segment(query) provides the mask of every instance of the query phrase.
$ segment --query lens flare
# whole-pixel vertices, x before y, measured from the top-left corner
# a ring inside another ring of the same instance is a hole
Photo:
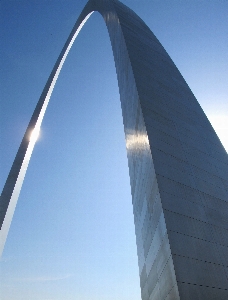
[[[35,127],[31,134],[30,137],[30,142],[31,142],[35,143],[37,140],[39,136],[40,132],[40,127],[36,128]]]

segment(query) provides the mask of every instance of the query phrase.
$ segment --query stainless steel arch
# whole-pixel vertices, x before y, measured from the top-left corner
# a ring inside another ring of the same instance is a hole
[[[129,167],[139,263],[140,282],[142,293],[142,299],[228,299],[228,275],[226,270],[228,253],[228,241],[226,237],[228,226],[228,206],[227,155],[209,122],[188,86],[161,44],[141,19],[132,11],[117,0],[90,0],[81,13],[52,71],[39,100],[22,141],[1,195],[0,210],[1,229],[0,234],[2,249],[4,244],[35,141],[35,135],[41,124],[46,108],[59,73],[69,51],[79,31],[92,12],[96,10],[103,16],[109,32],[116,66],[122,109]]]

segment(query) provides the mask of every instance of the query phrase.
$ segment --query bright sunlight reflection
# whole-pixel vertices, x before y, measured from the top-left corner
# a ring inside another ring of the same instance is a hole
[[[35,128],[32,132],[30,136],[30,142],[34,142],[34,144],[37,140],[39,136],[40,132],[40,127],[36,127],[38,128]]]
[[[147,149],[149,145],[149,143],[148,136],[144,133],[138,133],[136,134],[127,134],[126,137],[126,148],[129,150],[140,150]]]

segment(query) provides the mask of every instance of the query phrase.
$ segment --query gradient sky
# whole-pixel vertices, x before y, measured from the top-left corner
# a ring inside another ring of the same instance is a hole
[[[1,261],[0,286],[0,300],[115,300],[140,300],[139,281],[130,188],[119,96],[114,63],[108,35],[104,22],[98,13],[94,13],[85,25],[76,40],[63,67],[52,96],[41,129],[41,133],[34,150],[23,186]],[[87,0],[35,0],[1,0],[0,5],[1,58],[0,79],[0,169],[0,188],[2,188],[29,120],[46,81],[62,47],[78,16]],[[153,31],[165,48],[183,75],[208,117],[228,152],[228,1],[216,0],[125,0],[121,1],[134,10]]]

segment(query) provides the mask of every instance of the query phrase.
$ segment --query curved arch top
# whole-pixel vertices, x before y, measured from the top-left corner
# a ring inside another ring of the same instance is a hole
[[[0,250],[3,248],[23,181],[35,143],[31,135],[39,130],[53,89],[64,62],[75,39],[83,25],[94,11],[98,11],[104,18],[109,34],[113,51],[118,81],[126,141],[134,215],[142,299],[195,299],[195,294],[199,295],[198,299],[214,299],[214,294],[219,299],[228,299],[227,274],[224,261],[224,236],[228,229],[228,221],[220,222],[225,213],[218,206],[228,209],[227,192],[228,181],[226,177],[228,161],[226,152],[190,89],[166,51],[148,27],[134,12],[117,0],[90,0],[81,13],[64,46],[50,75],[35,109],[20,146],[1,195],[0,208],[1,239]],[[215,243],[220,256],[216,257],[212,251],[203,256],[204,248],[213,249]],[[218,272],[214,272],[215,265],[221,275],[218,281]],[[188,270],[187,274],[182,270]]]

